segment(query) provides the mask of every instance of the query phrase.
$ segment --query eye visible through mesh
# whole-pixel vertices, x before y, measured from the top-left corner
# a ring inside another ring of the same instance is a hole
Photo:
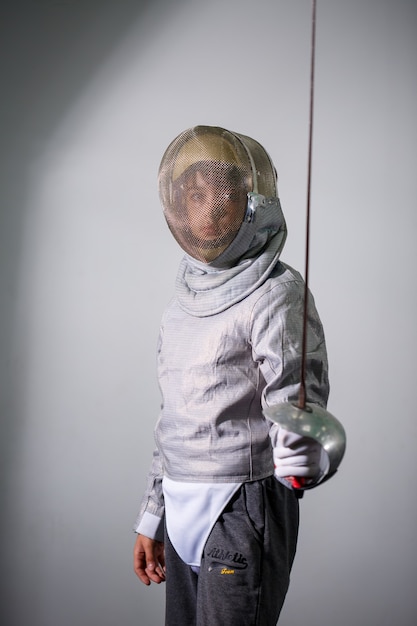
[[[210,262],[220,255],[233,240],[242,225],[247,205],[247,194],[254,189],[254,179],[257,175],[251,155],[239,136],[222,128],[198,126],[184,132],[172,142],[164,154],[159,171],[159,187],[161,200],[167,222],[174,236],[183,249],[194,258],[206,262]],[[269,157],[265,154],[265,158],[270,165]]]

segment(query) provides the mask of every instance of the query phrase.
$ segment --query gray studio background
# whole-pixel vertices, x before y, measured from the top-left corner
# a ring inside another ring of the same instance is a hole
[[[290,234],[282,259],[303,271],[306,192],[311,1],[305,0],[151,0],[18,1],[1,3],[1,222],[0,226],[1,368],[1,624],[5,626],[162,626],[164,610],[163,587],[143,587],[132,572],[133,524],[151,456],[159,398],[155,374],[155,347],[160,315],[172,293],[180,252],[162,220],[155,178],[162,152],[175,135],[194,124],[220,125],[252,136],[265,145],[276,164]],[[292,583],[280,624],[319,626],[411,626],[416,623],[416,423],[415,382],[417,136],[416,109],[417,10],[414,0],[318,0],[310,283],[326,330],[331,369],[330,411],[344,423],[348,434],[348,451],[337,477],[302,500],[302,527]]]

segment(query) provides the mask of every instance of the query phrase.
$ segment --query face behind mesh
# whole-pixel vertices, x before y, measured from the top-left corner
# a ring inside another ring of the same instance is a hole
[[[177,180],[173,186],[173,201],[169,211],[166,211],[166,217],[170,228],[180,244],[192,257],[208,262],[217,257],[233,240],[242,223],[246,208],[248,186],[244,176],[237,166],[223,163],[208,161],[203,161],[190,166]]]

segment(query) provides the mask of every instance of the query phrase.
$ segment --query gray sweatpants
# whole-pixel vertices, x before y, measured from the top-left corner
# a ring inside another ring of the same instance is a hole
[[[165,544],[166,558],[166,626],[276,626],[288,588],[290,572],[295,554],[297,538],[299,513],[298,501],[294,493],[271,476],[263,480],[243,484],[225,508],[213,528],[204,549],[199,576],[179,558],[167,535]]]

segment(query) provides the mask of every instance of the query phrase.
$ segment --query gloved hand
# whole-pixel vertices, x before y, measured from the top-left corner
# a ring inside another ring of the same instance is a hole
[[[279,479],[286,479],[295,487],[300,488],[317,484],[327,474],[329,467],[329,461],[327,453],[321,445],[315,440],[309,437],[298,435],[280,427],[273,448],[273,455],[275,470],[275,476]]]

